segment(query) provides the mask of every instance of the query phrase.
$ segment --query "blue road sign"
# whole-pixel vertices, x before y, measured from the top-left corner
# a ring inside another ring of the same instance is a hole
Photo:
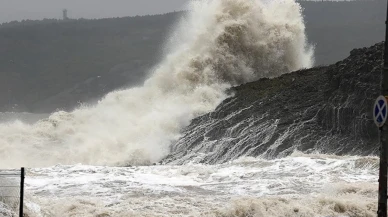
[[[387,113],[388,115],[387,106],[387,99],[383,96],[379,96],[376,100],[374,105],[373,114],[375,124],[379,127],[382,127],[385,123],[387,119]]]

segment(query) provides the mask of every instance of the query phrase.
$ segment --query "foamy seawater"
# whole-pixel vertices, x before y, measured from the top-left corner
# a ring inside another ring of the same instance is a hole
[[[28,171],[26,182],[28,216],[269,216],[373,216],[376,212],[377,198],[378,158],[372,157],[342,157],[322,155],[311,155],[295,154],[286,158],[271,160],[267,160],[255,158],[244,158],[228,163],[216,165],[208,165],[196,164],[179,166],[167,165],[127,167],[103,167],[80,165],[58,165],[53,167],[32,169]]]
[[[169,154],[172,144],[181,137],[182,129],[188,126],[193,119],[212,111],[229,95],[227,90],[231,87],[262,78],[272,78],[298,69],[311,67],[313,62],[313,48],[308,44],[300,5],[293,0],[205,0],[189,2],[190,13],[178,23],[168,40],[166,49],[168,53],[155,69],[143,86],[109,93],[95,105],[84,106],[69,112],[59,111],[37,122],[7,121],[0,124],[0,168],[17,168],[21,166],[32,167],[26,173],[26,212],[29,217],[71,217],[162,216],[167,217],[186,216],[239,217],[375,216],[377,197],[377,175],[378,159],[374,157],[342,157],[322,155],[307,155],[296,153],[289,157],[271,160],[256,158],[243,158],[223,164],[211,165],[188,163],[181,165],[166,165],[144,166],[159,162]],[[10,215],[9,204],[0,204],[0,215]],[[114,167],[114,166],[138,165],[131,167]]]

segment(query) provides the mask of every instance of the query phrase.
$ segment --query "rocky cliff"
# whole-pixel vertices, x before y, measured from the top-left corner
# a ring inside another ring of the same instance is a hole
[[[260,156],[271,158],[289,155],[296,150],[310,153],[315,152],[341,154],[367,155],[376,153],[378,149],[378,130],[372,119],[372,108],[375,98],[379,95],[381,72],[383,43],[379,43],[371,47],[352,50],[348,58],[329,66],[319,67],[293,72],[274,79],[265,79],[235,87],[230,90],[231,97],[225,100],[215,111],[193,120],[190,126],[183,130],[182,136],[171,148],[171,154],[162,162],[167,163],[183,163],[189,161],[208,163],[221,163],[243,156]]]

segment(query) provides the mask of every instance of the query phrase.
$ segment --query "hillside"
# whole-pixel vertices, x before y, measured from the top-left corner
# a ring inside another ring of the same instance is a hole
[[[81,103],[93,103],[103,95],[114,89],[141,84],[151,69],[163,56],[161,47],[173,25],[184,13],[180,12],[162,15],[105,19],[97,20],[72,20],[64,21],[52,20],[13,22],[0,25],[0,112],[11,111],[21,111],[39,113],[45,113],[60,109],[70,110]],[[306,23],[306,31],[310,42],[316,46],[316,65],[323,65],[333,63],[347,56],[351,48],[367,46],[382,40],[384,36],[385,1],[329,2],[302,2],[302,5]]]
[[[106,93],[118,87],[136,84],[143,81],[149,68],[154,64],[161,55],[159,48],[166,37],[170,26],[176,20],[179,13],[141,17],[94,20],[73,20],[62,22],[26,22],[26,24],[3,25],[0,30],[0,80],[0,111],[12,110],[14,107],[16,111],[51,112],[57,108],[70,109],[78,103],[97,99]]]

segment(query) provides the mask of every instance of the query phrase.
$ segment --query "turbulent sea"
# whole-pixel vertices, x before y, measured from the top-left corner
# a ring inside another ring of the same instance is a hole
[[[190,2],[190,13],[179,21],[165,44],[165,57],[142,86],[111,92],[94,105],[80,107],[71,112],[60,111],[47,116],[7,114],[0,114],[0,168],[10,168],[27,167],[25,211],[29,217],[52,216],[93,216],[97,217],[118,216],[212,216],[228,217],[339,216],[374,216],[376,212],[378,157],[326,155],[322,153],[306,154],[295,150],[292,155],[269,159],[265,157],[243,157],[216,164],[200,164],[195,160],[208,153],[189,153],[192,160],[165,164],[160,163],[169,154],[174,143],[185,136],[182,130],[190,124],[191,120],[212,111],[224,100],[234,94],[227,91],[231,87],[264,78],[272,78],[303,68],[310,68],[313,64],[313,48],[308,45],[300,5],[292,0],[205,0]],[[0,204],[0,216],[16,216],[9,207],[13,204]],[[274,131],[275,127],[261,130]]]
[[[377,178],[378,159],[374,157],[356,157],[352,156],[344,157],[321,155],[305,155],[301,153],[296,153],[286,158],[270,160],[255,158],[244,158],[223,164],[214,165],[192,164],[179,166],[167,165],[128,167],[86,166],[87,165],[56,166],[45,168],[31,169],[26,179],[28,196],[26,205],[32,216],[186,216],[259,217],[274,216],[278,217],[289,216],[375,216],[377,205]]]

